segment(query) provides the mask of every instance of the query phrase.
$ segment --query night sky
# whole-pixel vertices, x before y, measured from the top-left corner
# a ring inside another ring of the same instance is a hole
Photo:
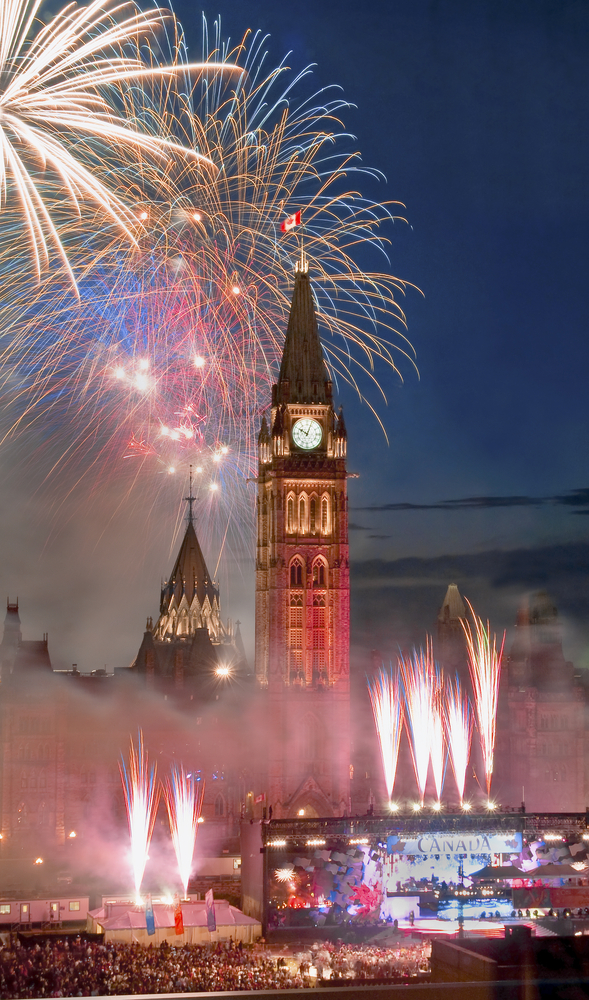
[[[206,9],[211,20],[220,12],[225,32],[236,42],[248,27],[268,32],[271,60],[276,63],[290,50],[289,64],[298,69],[312,62],[317,87],[338,83],[353,107],[344,116],[365,164],[383,171],[387,181],[362,183],[362,191],[376,198],[402,201],[407,222],[390,226],[390,268],[410,284],[403,304],[420,374],[399,359],[403,382],[383,369],[377,372],[389,402],[378,406],[390,443],[368,410],[348,390],[342,393],[349,437],[350,501],[354,646],[359,661],[372,646],[388,657],[400,642],[421,641],[432,625],[448,584],[454,581],[498,630],[510,626],[524,594],[546,587],[559,607],[565,623],[565,652],[580,666],[589,666],[589,511],[587,369],[587,297],[589,198],[589,135],[588,128],[589,6],[583,2],[448,0],[350,3],[346,0],[301,0],[293,5],[257,1]],[[138,648],[147,615],[157,615],[160,579],[171,567],[177,543],[184,484],[172,483],[155,510],[141,504],[135,492],[107,486],[87,499],[54,476],[46,488],[22,454],[32,442],[19,438],[3,447],[0,583],[12,599],[19,597],[25,638],[48,632],[55,666],[78,664],[81,670],[128,665]],[[253,563],[245,556],[221,573],[223,612],[240,618],[249,649],[253,638]],[[199,53],[200,9],[183,2],[175,6],[196,59]]]

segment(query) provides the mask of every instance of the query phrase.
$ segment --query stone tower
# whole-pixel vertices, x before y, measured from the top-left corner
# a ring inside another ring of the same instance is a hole
[[[349,707],[349,576],[346,473],[346,431],[341,408],[338,416],[334,411],[331,380],[323,357],[312,289],[304,263],[296,270],[293,296],[278,382],[273,388],[270,427],[264,416],[258,440],[259,454],[257,513],[256,608],[256,676],[266,698],[265,723],[269,740],[266,777],[267,801],[272,806],[274,817],[338,815],[349,809],[350,738]]]
[[[163,585],[160,598],[160,614],[155,624],[148,618],[143,640],[131,668],[134,673],[145,677],[146,683],[167,691],[170,686],[182,697],[188,689],[201,696],[214,695],[219,676],[230,675],[234,680],[247,677],[247,666],[239,629],[229,620],[225,624],[221,621],[219,588],[211,579],[195,529],[193,511],[192,480],[191,476],[189,497],[185,498],[189,505],[186,531],[170,576]]]

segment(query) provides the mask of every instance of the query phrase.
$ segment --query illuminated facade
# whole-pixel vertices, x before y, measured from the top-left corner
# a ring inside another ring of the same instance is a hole
[[[256,678],[266,697],[269,744],[266,796],[276,816],[311,815],[339,815],[349,809],[350,739],[349,708],[349,581],[346,470],[346,431],[341,408],[337,415],[333,406],[332,385],[323,357],[310,279],[303,266],[296,271],[292,302],[278,382],[273,388],[270,426],[264,415],[258,441],[259,451],[256,580]]]

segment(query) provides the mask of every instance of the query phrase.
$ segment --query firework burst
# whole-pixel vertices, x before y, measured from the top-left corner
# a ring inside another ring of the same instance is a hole
[[[171,774],[164,784],[164,793],[173,844],[185,898],[187,893],[188,882],[190,877],[199,819],[201,813],[204,794],[204,782],[197,782],[192,774],[187,774],[183,766],[172,766]]]
[[[5,233],[13,240],[9,213],[13,213],[13,226],[26,232],[38,278],[54,253],[75,287],[74,271],[60,233],[74,225],[79,240],[90,224],[95,233],[106,226],[136,246],[141,224],[130,201],[139,186],[160,189],[172,155],[193,160],[205,174],[215,170],[204,155],[175,141],[171,135],[155,134],[127,116],[124,91],[139,82],[148,90],[157,78],[173,76],[178,68],[174,65],[163,67],[147,62],[141,48],[157,47],[157,35],[174,28],[173,16],[156,8],[143,13],[130,1],[117,4],[96,0],[79,9],[71,2],[45,25],[37,17],[42,0],[10,0],[3,4],[0,39],[0,203]]]
[[[440,803],[444,780],[447,756],[446,751],[446,744],[443,721],[443,708],[442,704],[443,678],[441,672],[436,665],[434,669],[434,678],[432,696],[431,732],[430,756],[437,799]]]
[[[251,504],[242,485],[254,466],[253,442],[278,369],[289,308],[294,260],[300,254],[299,229],[281,235],[280,222],[290,211],[302,211],[305,251],[313,279],[325,352],[334,380],[350,382],[363,398],[382,394],[377,381],[379,364],[396,373],[396,358],[414,356],[405,338],[405,318],[398,301],[407,286],[386,272],[360,270],[353,256],[359,248],[388,264],[382,227],[395,217],[395,206],[368,201],[355,189],[365,173],[339,119],[347,104],[330,90],[308,93],[309,68],[293,74],[283,62],[268,72],[264,37],[249,34],[235,49],[224,43],[217,23],[212,38],[204,31],[202,61],[208,65],[195,82],[185,70],[188,63],[181,41],[174,47],[175,73],[145,86],[130,86],[124,91],[120,113],[138,130],[199,151],[214,167],[205,169],[193,159],[169,158],[157,195],[153,184],[138,186],[134,209],[138,250],[98,245],[92,236],[78,251],[77,275],[80,303],[66,285],[39,291],[31,308],[16,322],[15,295],[25,304],[31,290],[20,286],[5,305],[10,337],[4,356],[5,398],[12,401],[13,428],[21,430],[41,417],[61,435],[71,434],[54,468],[69,463],[76,477],[89,467],[102,476],[104,468],[136,481],[140,469],[152,474],[151,491],[163,483],[152,472],[183,471],[227,446],[231,457],[224,467],[231,486],[226,523],[237,516],[250,519]],[[222,66],[239,63],[240,73],[228,76]]]
[[[472,627],[468,620],[461,619],[466,641],[470,672],[486,782],[487,793],[489,796],[493,769],[497,709],[501,664],[505,639],[505,631],[498,651],[495,634],[491,637],[489,621],[485,624],[475,613],[471,603],[467,601],[472,619]]]
[[[421,647],[413,650],[412,654],[400,656],[399,660],[405,703],[405,721],[420,799],[423,803],[430,759],[433,735],[433,707],[436,688],[436,672],[431,641],[428,637],[425,650]]]
[[[392,664],[387,672],[383,667],[375,677],[368,679],[368,689],[381,751],[386,788],[389,801],[392,796],[397,768],[400,739],[403,722],[402,701],[398,673],[393,673]]]
[[[142,732],[139,730],[137,750],[130,739],[129,762],[127,766],[122,756],[119,765],[126,806],[131,844],[131,858],[135,889],[138,897],[148,856],[148,852],[156,816],[159,798],[156,780],[156,765],[149,766],[147,753],[144,748]]]
[[[443,702],[445,731],[450,754],[450,758],[461,804],[463,800],[466,774],[469,758],[474,720],[468,699],[464,693],[458,675],[454,681],[448,679],[446,683]]]

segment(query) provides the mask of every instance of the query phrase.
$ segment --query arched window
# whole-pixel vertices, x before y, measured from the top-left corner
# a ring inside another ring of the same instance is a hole
[[[296,674],[303,668],[303,633],[304,611],[302,594],[292,594],[290,599],[289,616],[289,669]]]
[[[313,598],[312,617],[312,638],[311,642],[312,654],[312,668],[314,676],[320,675],[324,677],[327,665],[327,661],[329,645],[327,614],[326,604],[324,595],[318,595]]]
[[[329,502],[327,497],[324,497],[321,502],[321,530],[323,534],[328,533],[329,529]]]
[[[310,501],[309,527],[310,533],[315,533],[316,529],[316,524],[317,502],[314,496]]]
[[[326,588],[326,568],[324,563],[321,559],[313,564],[313,588]]]
[[[215,799],[214,812],[215,810],[215,816],[219,817],[223,817],[225,814],[225,805],[223,796],[219,794]]]
[[[305,499],[302,497],[299,502],[299,529],[301,533],[304,533],[306,529],[306,506]]]
[[[27,779],[27,778],[25,771],[21,772],[21,789],[26,789],[28,784]]]
[[[287,533],[293,533],[295,529],[294,506],[294,498],[290,496],[287,501]]]
[[[302,573],[303,569],[301,560],[294,560],[290,568],[290,587],[302,587]]]
[[[39,775],[39,788],[41,789],[45,789],[46,785],[46,776],[45,771],[41,771]]]

